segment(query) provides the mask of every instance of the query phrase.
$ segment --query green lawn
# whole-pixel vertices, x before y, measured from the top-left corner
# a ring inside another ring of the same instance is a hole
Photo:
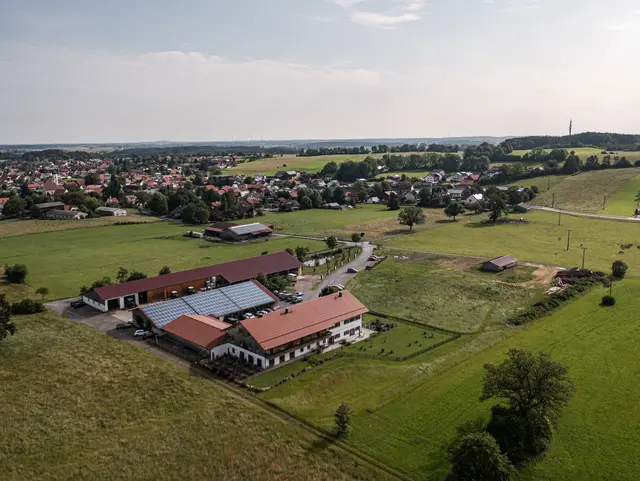
[[[391,256],[374,269],[362,272],[350,281],[347,288],[372,311],[393,315],[456,332],[469,333],[483,329],[500,327],[508,315],[516,309],[532,302],[541,290],[527,287],[512,286],[496,282],[503,279],[495,275],[480,273],[475,268],[479,263],[474,261],[460,265],[432,257],[423,260],[414,256],[406,260],[396,259]]]
[[[279,171],[295,170],[301,172],[306,172],[315,173],[320,171],[327,163],[332,161],[339,164],[347,160],[362,161],[368,155],[336,155],[309,157],[300,157],[293,155],[286,155],[281,157],[276,157],[269,159],[263,159],[252,162],[245,162],[225,171],[225,172],[236,173],[240,172],[249,175],[261,174],[272,175]]]
[[[573,211],[592,213],[600,213],[603,208],[604,200],[612,198],[629,180],[638,175],[638,170],[634,168],[626,169],[612,169],[604,171],[596,171],[584,172],[578,175],[566,177],[563,181],[536,197],[531,203],[537,205],[552,206],[555,198],[555,207]]]
[[[590,156],[595,155],[601,160],[604,156],[602,148],[584,147],[578,148],[565,149],[570,152],[573,151],[578,155],[583,162]],[[616,155],[620,157],[624,156],[633,163],[636,160],[640,159],[640,152],[637,151],[633,152],[615,151],[615,154],[610,154],[612,158]],[[514,150],[512,154],[522,156],[530,152],[530,150]],[[544,149],[548,152],[552,149]]]
[[[422,350],[445,340],[450,337],[444,333],[424,328],[390,319],[384,319],[380,318],[381,321],[388,323],[395,323],[396,327],[388,331],[374,334],[368,339],[351,345],[343,349],[345,353],[373,355],[392,360],[395,357],[401,357],[413,355]],[[375,316],[368,315],[365,319],[365,324],[379,319]]]
[[[369,240],[386,235],[392,235],[409,230],[406,226],[401,226],[398,222],[398,211],[391,211],[381,205],[358,205],[357,208],[344,210],[316,209],[298,211],[290,213],[268,213],[264,216],[256,219],[261,222],[274,224],[277,233],[285,233],[324,237],[332,235],[342,239],[350,240],[351,233],[365,233],[365,240]],[[446,218],[442,209],[423,209],[428,222],[418,228],[433,226],[436,221]],[[244,222],[256,222],[255,218]]]
[[[537,186],[539,190],[539,194],[547,191],[564,181],[567,176],[563,175],[551,175],[549,176],[544,176],[528,179],[522,179],[518,181],[512,183],[507,185],[512,186],[530,188],[533,186]]]
[[[630,266],[630,274],[640,275],[640,250],[635,247],[640,244],[640,225],[630,222],[594,219],[561,214],[561,226],[557,226],[558,214],[538,211],[533,211],[527,214],[516,214],[525,219],[527,223],[498,225],[485,224],[478,220],[445,224],[439,228],[386,240],[384,246],[490,257],[509,254],[523,260],[567,267],[580,266],[582,259],[581,243],[587,247],[585,267],[609,271],[614,260],[622,259]],[[634,247],[621,254],[619,245],[633,243]],[[574,229],[571,233],[571,249],[566,251],[568,228]]]
[[[640,175],[637,175],[630,179],[619,188],[615,195],[606,202],[606,206],[603,212],[605,214],[628,216],[633,216],[637,205],[636,196],[640,190]]]
[[[487,349],[475,349],[481,336],[466,336],[406,363],[384,363],[344,358],[329,362],[291,382],[261,395],[320,426],[329,427],[333,408],[342,401],[349,402],[355,411],[354,427],[348,442],[390,465],[403,470],[416,479],[443,480],[449,466],[446,450],[460,424],[478,417],[487,418],[492,403],[479,401],[484,364],[499,362],[511,347],[548,352],[554,358],[568,365],[577,387],[575,398],[561,419],[549,454],[518,477],[523,480],[630,480],[640,478],[640,465],[635,454],[640,448],[640,414],[636,408],[638,373],[635,360],[636,347],[640,339],[640,329],[635,312],[637,299],[640,294],[640,281],[633,279],[617,284],[613,289],[618,301],[614,308],[599,307],[600,298],[607,290],[599,287],[553,314],[514,332]],[[312,396],[316,392],[324,392],[320,398]]]
[[[298,359],[298,360],[291,362],[271,370],[252,376],[247,382],[251,385],[263,388],[271,386],[286,377],[301,371],[309,365],[306,359]]]
[[[2,394],[0,405],[0,461],[3,481],[53,480],[152,480],[165,481],[178,479],[243,481],[304,480],[326,481],[389,480],[388,476],[364,465],[358,460],[312,434],[277,418],[243,398],[149,353],[51,313],[34,316],[14,316],[18,329],[16,335],[0,342],[0,382]]]
[[[0,239],[0,264],[25,263],[29,268],[28,283],[35,288],[43,286],[49,287],[51,299],[62,298],[77,295],[81,285],[87,285],[104,276],[110,276],[114,281],[119,265],[131,271],[137,269],[151,276],[156,275],[163,265],[168,265],[174,272],[191,268],[260,255],[263,251],[278,252],[288,247],[307,246],[314,252],[325,248],[324,242],[301,239],[291,239],[275,238],[267,241],[237,245],[219,244],[199,239],[187,238],[182,235],[189,227],[166,222],[146,224],[89,228],[12,237]]]

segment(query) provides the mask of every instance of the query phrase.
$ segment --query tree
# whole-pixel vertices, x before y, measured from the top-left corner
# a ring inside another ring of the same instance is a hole
[[[9,335],[14,335],[17,330],[15,324],[10,322],[11,316],[11,307],[9,303],[5,298],[4,294],[0,294],[0,340],[4,339]]]
[[[501,453],[500,448],[493,437],[485,432],[467,434],[459,442],[452,454],[452,479],[458,481],[511,481],[514,470],[507,457]]]
[[[396,210],[400,209],[400,207],[399,202],[397,197],[394,193],[389,199],[388,203],[387,205],[389,210]]]
[[[291,248],[287,248],[284,250],[290,254],[290,255],[294,256],[295,254],[293,249]]]
[[[557,362],[551,360],[547,354],[543,353],[536,355],[530,352],[510,348],[506,360],[499,365],[485,364],[484,367],[487,371],[485,375],[481,400],[496,398],[505,400],[511,410],[524,417],[533,410],[551,419],[557,419],[563,407],[567,405],[575,389],[572,380],[567,374],[567,367]]]
[[[46,287],[41,287],[36,290],[36,293],[42,296],[42,301],[49,293],[49,289]]]
[[[338,242],[337,238],[333,236],[330,236],[325,239],[326,246],[327,244],[328,249],[333,250],[337,247],[338,243]]]
[[[24,284],[28,273],[27,266],[23,264],[18,264],[11,266],[5,266],[5,274],[9,282],[15,284]]]
[[[127,282],[130,282],[136,280],[146,279],[147,275],[139,271],[134,270],[127,278]]]
[[[362,238],[362,236],[358,233],[353,233],[352,235],[351,233],[351,238],[352,242],[356,243],[361,242]]]
[[[167,265],[165,265],[160,269],[159,274],[160,275],[166,275],[171,273],[171,270],[169,266]]]
[[[4,205],[2,212],[4,216],[9,217],[16,217],[20,216],[26,207],[26,203],[24,199],[18,196],[14,196],[9,198]]]
[[[161,192],[155,192],[146,206],[153,212],[159,215],[165,215],[168,213],[168,209],[167,198]]]
[[[123,267],[119,267],[118,271],[116,275],[116,282],[118,283],[122,283],[126,282],[129,274],[127,269]]]
[[[494,223],[504,214],[506,213],[506,204],[504,200],[500,195],[496,194],[491,194],[488,198],[486,202],[486,206],[489,210],[489,219]]]
[[[335,416],[336,425],[337,429],[337,436],[343,436],[349,433],[351,425],[352,408],[346,402],[342,402],[339,406],[336,411]]]
[[[612,276],[616,278],[620,279],[624,278],[628,269],[628,267],[626,263],[620,260],[617,260],[613,262],[612,267]]]
[[[295,249],[295,254],[297,258],[301,261],[308,255],[310,251],[308,247],[298,246]]]
[[[89,173],[84,177],[85,185],[98,185],[100,182],[100,178],[98,174],[94,173]]]
[[[455,201],[451,201],[444,210],[444,212],[448,217],[452,217],[455,222],[457,216],[462,214],[465,210],[463,206],[459,203]]]
[[[303,210],[307,210],[313,208],[313,204],[311,199],[307,196],[303,196],[300,200],[300,209]]]
[[[425,217],[424,213],[421,208],[415,206],[411,206],[405,208],[400,211],[398,216],[400,225],[408,225],[411,231],[413,226],[417,224],[425,224]]]

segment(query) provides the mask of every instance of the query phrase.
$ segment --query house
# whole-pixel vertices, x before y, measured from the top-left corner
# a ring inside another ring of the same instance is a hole
[[[189,293],[191,288],[197,290],[208,287],[213,288],[220,286],[236,284],[257,278],[261,274],[268,277],[277,276],[299,275],[303,264],[296,258],[285,251],[214,265],[138,280],[117,284],[99,287],[83,295],[83,300],[93,307],[104,312],[119,308],[124,309],[127,304],[135,303],[135,305],[145,304],[170,298],[174,292],[179,295]]]
[[[465,191],[465,189],[450,189],[446,192],[451,198],[453,200],[457,200],[461,199]]]
[[[479,194],[473,194],[466,199],[463,200],[462,203],[465,207],[467,207],[483,200],[484,197],[483,194],[477,193]]]
[[[4,206],[9,199],[8,197],[0,197],[0,214],[4,208]]]
[[[45,215],[45,218],[49,220],[81,220],[86,218],[89,215],[80,211],[75,211],[58,209],[49,210]]]
[[[517,262],[517,259],[511,256],[500,256],[485,262],[482,264],[481,269],[485,271],[496,272],[502,271],[515,266]]]
[[[65,205],[64,203],[60,202],[50,202],[46,203],[34,204],[31,209],[31,216],[34,218],[45,218],[46,214],[53,210],[63,210]]]
[[[297,178],[299,175],[299,173],[295,171],[277,171],[274,176],[277,179],[285,181],[288,180]]]
[[[219,320],[212,316],[185,314],[175,319],[164,326],[163,329],[165,337],[174,342],[185,345],[191,350],[195,352],[199,352],[207,357],[212,357],[211,350],[226,339],[226,331],[233,325]]]
[[[219,344],[211,350],[214,357],[231,355],[262,368],[270,368],[311,354],[318,349],[323,349],[343,341],[355,341],[360,337],[362,329],[362,317],[369,310],[346,290],[332,295],[318,298],[267,314],[263,316],[241,321],[228,329],[226,342]]]
[[[416,195],[410,192],[408,192],[408,193],[404,195],[404,201],[408,203],[414,203],[416,200]]]
[[[99,207],[95,209],[96,214],[97,213],[101,216],[125,216],[127,215],[127,211],[125,209],[113,207]]]
[[[380,199],[378,197],[372,196],[374,197],[370,197],[364,202],[367,204],[376,204],[380,203]]]

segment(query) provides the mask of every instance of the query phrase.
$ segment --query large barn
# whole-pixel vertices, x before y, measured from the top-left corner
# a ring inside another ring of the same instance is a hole
[[[132,307],[168,299],[174,296],[179,296],[203,289],[220,287],[255,279],[261,274],[268,277],[292,274],[299,275],[302,264],[297,258],[284,251],[276,253],[209,266],[128,282],[100,287],[90,291],[82,296],[84,302],[103,312],[120,308]]]

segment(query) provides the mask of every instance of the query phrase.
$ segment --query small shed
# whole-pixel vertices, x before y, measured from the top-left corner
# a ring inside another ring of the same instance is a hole
[[[504,271],[509,268],[516,267],[517,259],[511,256],[500,256],[485,262],[482,264],[481,269],[485,271],[496,272]]]

